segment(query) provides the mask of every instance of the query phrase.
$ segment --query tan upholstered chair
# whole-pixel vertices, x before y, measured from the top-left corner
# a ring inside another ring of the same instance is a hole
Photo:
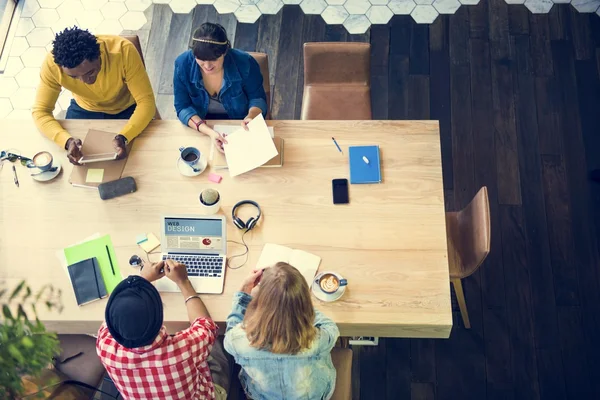
[[[353,354],[352,349],[335,347],[331,353],[333,364],[336,370],[336,379],[335,390],[331,400],[352,400],[352,358]]]
[[[266,94],[268,110],[267,115],[267,119],[271,119],[271,94],[270,81],[268,59],[268,55],[264,53],[252,52],[248,53],[256,60],[259,65],[261,73],[263,77],[263,86]]]
[[[489,203],[487,187],[483,186],[466,208],[458,212],[446,212],[446,226],[447,230],[449,263],[450,279],[453,285],[465,328],[470,329],[470,323],[461,280],[473,274],[480,266],[490,252],[491,229]]]
[[[91,336],[79,334],[62,334],[58,336],[61,349],[61,353],[58,358],[62,362],[58,362],[56,368],[70,379],[85,383],[93,387],[99,387],[105,373],[105,369],[101,363],[96,351],[96,339]]]
[[[121,37],[128,40],[135,46],[137,50],[140,55],[142,62],[145,67],[145,62],[139,38],[137,35],[125,35],[121,36]],[[154,119],[158,120],[162,119],[160,114],[158,108],[156,108],[155,116]]]
[[[370,86],[370,44],[366,43],[304,43],[304,86],[301,119],[306,120],[368,120],[372,118],[371,109]]]

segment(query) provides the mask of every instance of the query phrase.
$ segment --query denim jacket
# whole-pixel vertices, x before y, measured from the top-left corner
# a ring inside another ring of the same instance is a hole
[[[263,78],[258,64],[254,58],[247,53],[236,49],[230,49],[225,55],[223,64],[224,72],[222,87],[219,93],[220,99],[230,119],[244,119],[251,107],[257,107],[261,109],[264,117],[266,117],[267,111],[266,95],[263,85]],[[186,126],[191,116],[198,114],[203,120],[207,113],[209,101],[209,95],[205,89],[200,69],[191,50],[190,49],[176,58],[173,81],[174,91],[174,104],[179,120]]]
[[[315,310],[315,326],[318,332],[315,339],[310,348],[295,355],[276,354],[255,348],[251,346],[242,325],[242,321],[249,303],[253,298],[244,292],[238,292],[234,294],[233,309],[227,320],[227,330],[224,341],[224,347],[234,358],[241,367],[239,377],[246,393],[254,400],[314,400],[329,399],[332,395],[335,387],[336,371],[332,363],[330,353],[339,335],[339,331],[335,323],[319,311]]]

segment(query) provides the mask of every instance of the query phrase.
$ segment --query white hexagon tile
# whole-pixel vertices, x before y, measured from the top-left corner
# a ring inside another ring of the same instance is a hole
[[[413,9],[410,15],[417,23],[422,24],[432,24],[439,15],[438,11],[431,5],[419,4]],[[424,0],[417,0],[420,1],[426,1]]]
[[[237,19],[240,23],[253,23],[257,21],[261,14],[261,12],[256,5],[252,4],[244,4],[239,6],[237,10],[235,11],[235,15]]]
[[[174,13],[187,14],[191,12],[196,6],[197,4],[195,0],[171,0],[169,4]]]
[[[386,24],[390,21],[393,16],[392,11],[387,7],[383,5],[372,5],[367,12],[366,15],[369,20],[372,24]]]
[[[387,5],[394,14],[399,15],[409,15],[413,11],[416,6],[415,0],[391,0]]]
[[[238,0],[216,0],[213,6],[216,10],[218,12],[222,14],[233,13],[234,13],[241,4]]]
[[[343,6],[337,5],[330,5],[325,9],[321,15],[326,24],[342,24],[346,20],[349,15],[348,11]]]
[[[328,4],[323,0],[303,0],[300,6],[304,13],[308,15],[312,14],[319,15],[327,8]]]
[[[259,0],[256,4],[259,10],[262,14],[269,14],[274,15],[278,13],[281,9],[283,7],[283,3],[279,0]]]

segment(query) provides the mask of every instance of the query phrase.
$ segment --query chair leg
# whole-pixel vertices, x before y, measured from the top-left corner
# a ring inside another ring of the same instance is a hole
[[[471,327],[468,314],[467,307],[462,285],[462,281],[459,279],[452,279],[452,284],[453,284],[456,296],[459,306],[464,325],[466,329],[470,329]]]

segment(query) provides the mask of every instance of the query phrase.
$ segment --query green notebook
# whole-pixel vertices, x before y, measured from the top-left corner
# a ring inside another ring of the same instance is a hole
[[[99,265],[102,276],[107,292],[111,293],[116,286],[122,281],[122,278],[118,264],[116,255],[109,234],[99,238],[63,249],[68,266],[90,258],[96,258]],[[112,260],[112,269],[111,267]]]

